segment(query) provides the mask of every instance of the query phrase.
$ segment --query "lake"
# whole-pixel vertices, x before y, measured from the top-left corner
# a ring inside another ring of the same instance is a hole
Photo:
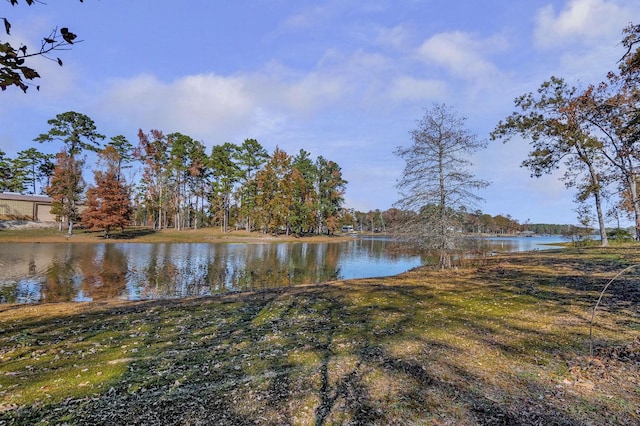
[[[484,238],[489,247],[498,252],[508,252],[529,251],[544,250],[562,248],[559,244],[569,241],[567,239],[560,236],[536,236],[534,237],[490,237]]]
[[[426,258],[401,252],[390,237],[363,237],[335,243],[280,243],[246,244],[167,243],[157,244],[133,243],[44,243],[40,244],[10,243],[0,245],[0,303],[26,303],[120,299],[133,300],[173,298],[208,295],[227,292],[263,289],[290,285],[311,284],[343,279],[391,276],[408,270],[427,262]],[[551,248],[545,244],[561,241],[539,238],[503,238],[486,240],[494,251],[518,251]]]

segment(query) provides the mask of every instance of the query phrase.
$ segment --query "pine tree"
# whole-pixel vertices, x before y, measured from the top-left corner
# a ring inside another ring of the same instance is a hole
[[[300,235],[315,227],[315,222],[314,207],[317,202],[317,195],[315,185],[317,170],[316,166],[310,157],[310,153],[303,149],[301,149],[296,157],[294,157],[292,165],[293,169],[292,181],[293,185],[293,196],[292,205],[289,216],[289,223],[294,232]]]
[[[316,166],[317,174],[316,178],[317,198],[317,232],[321,233],[323,226],[326,230],[328,235],[336,231],[338,227],[338,216],[344,201],[343,197],[347,182],[342,176],[340,165],[321,156],[316,160]]]
[[[264,231],[269,232],[277,233],[280,228],[285,227],[289,231],[289,217],[290,211],[293,201],[293,181],[292,158],[285,152],[276,147],[272,156],[263,169],[256,174],[257,188],[257,208],[258,216]]]

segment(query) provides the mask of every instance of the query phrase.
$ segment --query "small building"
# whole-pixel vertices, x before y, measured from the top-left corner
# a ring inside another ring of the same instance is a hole
[[[51,213],[52,201],[51,197],[39,195],[25,195],[13,193],[0,193],[0,219],[11,220],[31,220],[45,222],[54,222],[57,218]]]

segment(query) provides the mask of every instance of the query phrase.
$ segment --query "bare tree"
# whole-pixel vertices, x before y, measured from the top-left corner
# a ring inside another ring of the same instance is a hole
[[[458,116],[452,109],[441,103],[426,111],[417,128],[411,131],[412,146],[406,147],[399,146],[393,153],[406,162],[403,173],[396,186],[401,196],[396,206],[416,212],[402,228],[401,232],[408,240],[422,249],[438,251],[439,257],[439,268],[444,269],[452,267],[452,253],[461,249],[464,240],[460,231],[460,208],[472,206],[482,199],[474,191],[488,186],[488,182],[476,178],[469,170],[471,163],[467,158],[470,154],[486,146],[486,142],[480,140],[465,127],[465,118]]]

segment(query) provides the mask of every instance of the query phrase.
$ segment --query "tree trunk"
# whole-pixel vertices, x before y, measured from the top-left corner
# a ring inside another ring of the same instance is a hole
[[[442,249],[440,254],[439,265],[441,270],[449,269],[452,267],[451,256],[448,250],[446,249]]]
[[[633,206],[634,211],[635,225],[635,239],[636,241],[640,240],[640,199],[638,198],[637,183],[635,176],[632,173],[627,175],[628,184],[631,194],[631,198]]]
[[[227,197],[226,193],[223,197],[223,233],[226,233],[228,230],[229,207],[229,202],[227,198]]]
[[[598,218],[600,235],[601,237],[601,247],[608,247],[608,239],[602,209],[600,192],[598,190],[594,195],[596,202],[596,209]]]
[[[591,181],[594,188],[593,193],[595,201],[597,215],[599,227],[599,231],[601,239],[601,246],[604,247],[608,246],[608,240],[602,207],[601,193],[600,188],[600,183],[596,172],[592,164],[589,162],[588,164]]]
[[[194,230],[197,230],[198,228],[198,213],[199,197],[200,196],[196,195],[195,200],[195,206],[193,210],[194,212]]]

